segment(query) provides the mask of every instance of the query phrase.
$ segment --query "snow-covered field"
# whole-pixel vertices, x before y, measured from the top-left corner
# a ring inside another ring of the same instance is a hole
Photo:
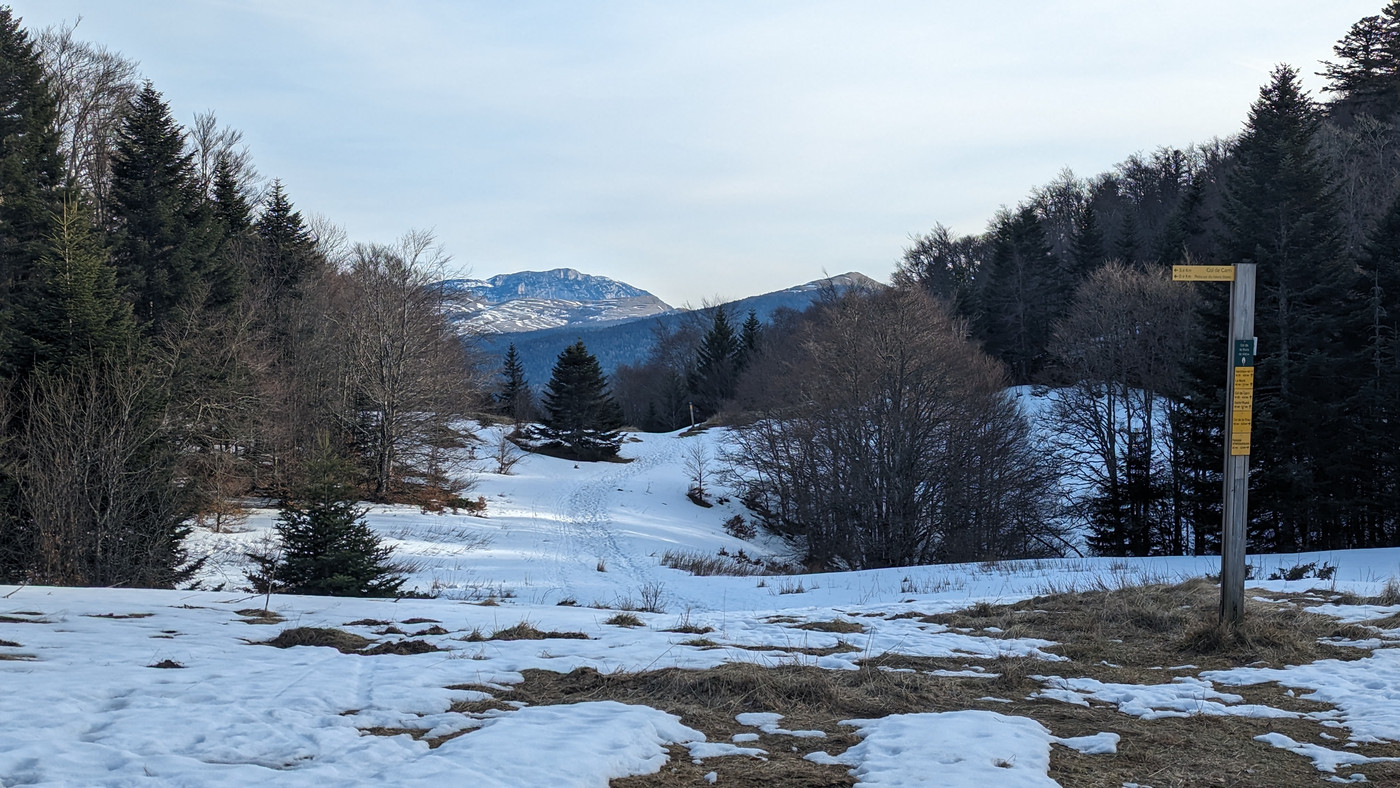
[[[252,595],[244,590],[242,553],[267,536],[275,512],[256,509],[238,533],[197,533],[191,547],[211,557],[197,592],[0,586],[0,785],[327,785],[601,786],[616,778],[664,773],[681,747],[702,770],[736,759],[763,759],[788,740],[818,744],[805,760],[853,776],[859,785],[1054,786],[1049,767],[1057,747],[1108,760],[1131,743],[1109,726],[1094,735],[1068,736],[1037,719],[981,709],[930,711],[841,721],[830,730],[788,730],[777,713],[740,713],[731,723],[743,731],[724,738],[708,735],[666,710],[608,699],[556,704],[489,703],[537,670],[561,674],[587,667],[607,675],[743,663],[850,671],[881,656],[959,660],[967,666],[948,675],[977,676],[989,660],[1011,656],[1034,659],[1041,702],[1110,707],[1134,721],[1208,715],[1317,720],[1331,731],[1319,744],[1272,732],[1258,739],[1316,767],[1317,781],[1364,779],[1359,746],[1400,741],[1400,632],[1374,626],[1358,660],[1192,672],[1189,666],[1162,666],[1162,684],[1115,684],[1081,676],[1048,640],[931,624],[927,615],[1063,591],[1182,580],[1218,571],[1218,558],[1072,559],[786,576],[698,577],[660,565],[666,551],[782,558],[782,544],[729,537],[721,524],[743,510],[734,501],[703,509],[686,498],[685,448],[718,439],[713,431],[700,436],[648,435],[623,446],[628,463],[578,463],[529,455],[507,477],[482,471],[471,494],[487,499],[486,517],[423,513],[408,507],[374,507],[369,522],[414,566],[411,584],[437,598],[374,600]],[[1400,571],[1400,549],[1251,557],[1258,578],[1310,560],[1338,567],[1334,580],[1252,581],[1255,588],[1296,593],[1316,586],[1374,596]],[[370,655],[309,646],[275,648],[260,644],[287,629],[312,627],[341,629],[374,644],[420,641],[437,650]],[[1305,712],[1246,701],[1244,690],[1269,681],[1328,706]],[[1319,596],[1314,612],[1361,623],[1400,613],[1400,606],[1328,604]],[[541,640],[491,637],[522,624],[549,635]],[[839,728],[859,738],[855,746],[825,746]],[[717,768],[703,779],[725,784]]]

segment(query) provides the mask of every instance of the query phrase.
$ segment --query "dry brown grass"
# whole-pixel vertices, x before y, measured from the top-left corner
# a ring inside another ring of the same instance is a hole
[[[699,785],[707,772],[716,771],[720,784],[750,788],[762,786],[853,786],[845,767],[818,766],[801,757],[818,749],[836,754],[859,741],[851,728],[838,724],[844,719],[882,717],[890,714],[977,709],[1038,719],[1057,736],[1068,737],[1113,730],[1122,736],[1117,755],[1084,755],[1060,746],[1053,747],[1050,776],[1065,786],[1118,786],[1134,782],[1158,788],[1208,786],[1263,788],[1327,784],[1307,759],[1253,740],[1256,736],[1276,730],[1301,741],[1337,748],[1341,743],[1320,738],[1325,728],[1310,720],[1274,720],[1198,716],[1144,721],[1099,705],[1089,708],[1024,696],[1037,684],[1026,677],[1047,663],[1013,658],[985,664],[1008,678],[1001,680],[935,677],[920,673],[890,672],[868,665],[857,671],[832,671],[809,667],[732,664],[702,671],[671,669],[638,674],[602,674],[587,668],[563,675],[528,669],[523,683],[472,709],[504,708],[502,700],[541,705],[607,700],[644,705],[672,712],[713,741],[729,741],[734,734],[758,732],[735,722],[735,715],[753,710],[783,713],[783,727],[824,730],[828,739],[810,739],[764,734],[754,745],[767,750],[767,761],[735,757],[709,759],[696,766],[682,747],[673,748],[670,761],[659,774],[614,781],[611,785],[626,787]],[[1249,688],[1248,701],[1305,711],[1324,707],[1284,695],[1277,686]],[[1400,766],[1391,763],[1349,768],[1347,773],[1363,772],[1376,784],[1400,784]],[[1396,755],[1400,746],[1367,745],[1360,749],[1367,755]],[[944,667],[966,667],[967,662],[946,661]],[[982,699],[998,695],[1009,703]]]
[[[411,655],[435,652],[444,650],[427,641],[406,639],[397,641],[383,643],[356,653],[368,656],[392,654],[397,655]]]
[[[87,617],[118,620],[139,619],[151,617],[155,614],[148,612],[142,612],[140,613],[116,614],[112,613],[98,614],[83,614]]]
[[[783,727],[825,730],[828,739],[803,739],[763,734],[755,745],[768,751],[768,760],[717,757],[694,765],[683,747],[671,747],[671,760],[659,774],[613,781],[617,787],[698,785],[709,771],[717,772],[720,784],[750,788],[777,786],[848,786],[854,783],[844,767],[819,766],[801,758],[816,749],[838,754],[859,740],[840,720],[908,713],[977,709],[1037,719],[1059,737],[1113,731],[1122,737],[1117,755],[1085,755],[1060,746],[1053,747],[1050,776],[1065,786],[1117,787],[1133,782],[1157,787],[1232,786],[1265,788],[1328,784],[1308,759],[1254,740],[1263,733],[1280,732],[1297,740],[1339,750],[1344,743],[1320,737],[1328,729],[1309,719],[1261,719],[1203,716],[1142,720],[1098,703],[1085,707],[1030,696],[1042,687],[1031,675],[1089,676],[1105,681],[1160,683],[1205,669],[1259,662],[1276,665],[1328,658],[1357,658],[1368,652],[1316,643],[1318,637],[1356,637],[1365,631],[1301,611],[1296,604],[1248,603],[1245,626],[1233,631],[1215,627],[1218,589],[1204,581],[1047,596],[1012,605],[979,605],[961,613],[921,617],[931,622],[982,631],[998,626],[1001,637],[1038,637],[1060,643],[1049,649],[1070,657],[1071,662],[1048,662],[1022,657],[983,660],[885,655],[864,662],[858,671],[832,671],[809,667],[730,664],[703,671],[670,669],[637,674],[603,674],[584,668],[565,675],[529,670],[523,683],[494,698],[536,705],[612,700],[664,709],[718,742],[754,729],[738,725],[734,715],[753,710],[784,714]],[[1303,713],[1328,708],[1290,695],[1276,684],[1230,689],[1250,702]],[[1376,784],[1400,785],[1400,763],[1346,767],[1345,774],[1361,772]],[[1374,756],[1400,756],[1400,745],[1367,744],[1351,750]],[[922,671],[966,669],[984,667],[986,678],[933,676]],[[1160,670],[1188,662],[1200,667],[1188,670]]]
[[[332,628],[308,627],[297,627],[284,630],[271,640],[266,641],[262,644],[280,648],[288,648],[300,646],[315,646],[330,647],[347,654],[358,653],[373,641],[355,634]]]
[[[507,641],[518,640],[575,639],[588,640],[589,636],[582,632],[554,631],[543,631],[536,628],[529,621],[523,621],[513,626],[497,630],[489,636],[483,636],[479,630],[475,630],[462,640],[466,642],[481,642],[489,640],[503,640]]]
[[[240,610],[234,612],[238,615],[242,617],[245,623],[263,625],[279,623],[285,620],[284,617],[274,611],[257,608],[248,608]]]
[[[15,648],[23,647],[19,643],[7,640],[0,639],[0,647]]]
[[[865,633],[865,628],[858,623],[841,620],[807,622],[797,625],[793,628],[801,630],[843,634]]]
[[[620,613],[612,616],[605,620],[604,623],[610,625],[628,628],[639,628],[645,626],[644,622],[634,614],[630,613]]]
[[[1198,578],[1181,584],[1132,586],[1114,590],[1047,595],[1008,605],[980,604],[964,611],[923,617],[924,621],[1006,638],[1035,637],[1057,642],[1046,650],[1074,659],[1077,670],[1092,670],[1106,662],[1132,671],[1192,664],[1202,669],[1224,668],[1260,662],[1276,667],[1327,658],[1354,659],[1367,655],[1365,651],[1318,643],[1320,637],[1360,638],[1370,636],[1365,629],[1307,612],[1284,598],[1282,603],[1269,603],[1248,599],[1243,626],[1232,629],[1218,626],[1219,586]],[[1000,632],[988,633],[989,627],[999,628]]]

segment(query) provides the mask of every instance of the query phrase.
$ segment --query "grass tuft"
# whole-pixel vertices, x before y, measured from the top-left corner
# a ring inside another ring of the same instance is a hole
[[[525,640],[570,639],[590,639],[586,634],[578,632],[544,631],[537,629],[529,621],[523,621],[513,626],[495,631],[485,640],[502,640],[506,641]]]
[[[299,646],[320,646],[333,648],[343,653],[357,653],[370,644],[371,640],[355,634],[332,628],[306,627],[298,627],[285,630],[269,641],[264,641],[263,644],[279,648],[289,648]]]
[[[605,624],[623,627],[636,628],[645,626],[644,622],[635,615],[631,613],[618,613],[605,620]]]

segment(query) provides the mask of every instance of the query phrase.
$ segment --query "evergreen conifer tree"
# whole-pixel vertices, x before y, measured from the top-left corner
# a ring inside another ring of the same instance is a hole
[[[58,150],[55,101],[48,88],[35,44],[8,6],[0,6],[0,354],[12,339],[6,326],[14,312],[17,296],[23,292],[46,249],[54,216],[61,211],[61,191],[64,169]]]
[[[762,337],[762,327],[754,309],[750,309],[746,319],[741,328],[739,340],[739,352],[740,360],[738,365],[741,371],[747,366],[759,349]]]
[[[307,229],[300,213],[294,209],[280,180],[274,180],[272,189],[255,227],[262,246],[253,281],[262,285],[271,301],[279,303],[299,297],[302,282],[322,264],[313,234]]]
[[[129,304],[121,298],[116,286],[116,274],[90,226],[86,207],[75,197],[66,202],[51,239],[50,251],[41,259],[32,283],[22,297],[17,319],[17,343],[12,367],[23,374],[35,368],[70,367],[87,369],[104,360],[124,357],[137,346],[137,335]]]
[[[220,253],[223,236],[194,173],[192,154],[185,151],[183,130],[175,123],[160,93],[148,81],[129,107],[118,138],[111,185],[113,252],[120,277],[132,296],[138,319],[158,330],[181,309],[230,306],[239,296],[242,279],[234,264]]]
[[[1352,486],[1343,442],[1335,439],[1348,431],[1344,412],[1354,380],[1343,335],[1356,305],[1347,298],[1350,270],[1340,258],[1339,230],[1328,172],[1313,142],[1322,115],[1302,89],[1295,70],[1285,66],[1276,70],[1253,106],[1236,150],[1236,164],[1226,190],[1221,263],[1255,263],[1257,279],[1255,330],[1259,339],[1252,434],[1251,549],[1300,550],[1343,546],[1347,504],[1338,496]],[[1219,431],[1225,417],[1224,384],[1219,351],[1205,348],[1192,365],[1193,382],[1186,397],[1186,421],[1194,425],[1193,455],[1198,501],[1220,497],[1218,482],[1222,453]],[[1224,294],[1207,292],[1202,337],[1225,337],[1227,325]],[[1216,530],[1210,522],[1198,522],[1199,529]]]
[[[517,427],[529,417],[532,404],[532,396],[516,346],[511,343],[506,354],[501,372],[502,379],[501,390],[496,399],[501,413],[512,418]]]
[[[213,212],[227,234],[238,238],[253,228],[252,209],[244,192],[243,186],[238,180],[235,168],[228,156],[224,155],[220,157],[215,167],[212,188]]]
[[[1358,483],[1352,493],[1362,511],[1356,516],[1356,546],[1392,546],[1400,543],[1400,198],[1396,199],[1379,221],[1359,261],[1357,291],[1364,294],[1363,308],[1358,311],[1357,335],[1364,337],[1359,365],[1365,374],[1348,409],[1356,429],[1350,433],[1350,450],[1368,466],[1356,474]]]
[[[1124,207],[1124,214],[1115,243],[1114,257],[1126,265],[1132,266],[1140,262],[1139,257],[1140,240],[1136,212],[1137,206],[1129,201]]]
[[[364,519],[364,511],[353,502],[353,490],[346,481],[351,473],[350,464],[337,455],[323,435],[307,470],[307,482],[295,500],[284,502],[276,527],[280,543],[280,554],[249,554],[258,568],[248,576],[258,591],[272,590],[295,594],[370,597],[393,596],[399,592],[406,579],[389,563],[393,549],[383,545]]]
[[[1103,233],[1098,223],[1097,215],[1091,203],[1086,202],[1081,208],[1075,218],[1069,256],[1072,267],[1071,275],[1075,281],[1080,281],[1108,261]]]
[[[718,412],[728,400],[733,398],[742,361],[742,344],[740,338],[735,332],[725,309],[721,307],[714,311],[711,326],[703,338],[697,352],[693,371],[690,377],[690,387],[697,408],[706,418]]]
[[[1063,312],[1067,296],[1067,286],[1046,241],[1044,230],[1033,209],[1027,205],[1015,213],[1002,216],[993,231],[992,250],[979,290],[980,312],[978,324],[988,352],[1008,365],[1015,383],[1029,382],[1039,373],[1045,363],[1053,324]]]
[[[620,448],[622,417],[621,410],[608,392],[606,380],[597,361],[581,340],[563,351],[557,359],[543,399],[546,416],[544,434],[554,448],[562,450],[577,459],[594,460],[614,456]]]
[[[1327,91],[1335,93],[1341,103],[1356,111],[1386,119],[1400,109],[1400,0],[1390,0],[1379,15],[1366,16],[1353,25],[1348,32],[1334,47],[1337,62],[1324,62],[1323,76],[1328,80]]]

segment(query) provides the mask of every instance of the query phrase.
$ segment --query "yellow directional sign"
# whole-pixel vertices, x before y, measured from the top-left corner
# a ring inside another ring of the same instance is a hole
[[[1252,412],[1252,404],[1254,384],[1254,367],[1234,367],[1234,374],[1231,419],[1231,431],[1230,452],[1231,456],[1248,456],[1251,452]]]
[[[1230,456],[1248,456],[1251,452],[1251,434],[1247,432],[1243,433],[1235,432],[1231,434],[1230,449]]]
[[[1172,270],[1172,281],[1235,281],[1235,267],[1230,265],[1220,266],[1192,265],[1173,265]]]
[[[1250,398],[1246,400],[1246,407],[1254,401],[1254,367],[1235,367],[1235,407],[1239,407],[1240,394]]]

